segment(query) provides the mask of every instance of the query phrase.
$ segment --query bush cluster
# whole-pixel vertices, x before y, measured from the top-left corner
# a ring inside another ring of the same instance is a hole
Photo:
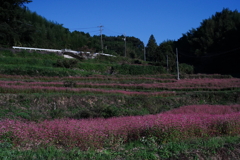
[[[79,61],[75,59],[58,59],[56,63],[52,64],[56,67],[68,68],[72,68],[70,69],[75,68],[76,68]]]

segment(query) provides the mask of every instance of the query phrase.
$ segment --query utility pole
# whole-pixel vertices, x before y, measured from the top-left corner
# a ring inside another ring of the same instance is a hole
[[[102,34],[102,29],[103,31],[102,27],[104,26],[101,25],[97,27],[101,28],[100,29],[101,40],[101,44],[102,54],[103,52],[103,47]]]
[[[146,61],[146,49],[144,45],[144,61]]]
[[[178,49],[176,47],[176,59],[177,63],[176,61],[177,67],[177,80],[180,80],[179,75],[179,70],[178,57]]]
[[[126,35],[124,34],[125,47],[125,58],[126,56]]]
[[[167,73],[168,71],[168,54],[167,56]]]

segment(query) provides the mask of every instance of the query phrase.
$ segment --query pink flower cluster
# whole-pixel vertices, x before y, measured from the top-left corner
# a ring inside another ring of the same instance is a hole
[[[194,113],[201,114],[205,114],[218,115],[231,114],[235,113],[240,112],[240,106],[239,104],[231,105],[225,106],[227,105],[209,105],[205,104],[207,105],[192,105],[180,107],[176,109],[175,109],[165,112],[165,114],[196,114]]]
[[[157,95],[168,96],[175,95],[174,91],[151,92],[147,91],[139,91],[141,92],[133,91],[126,91],[126,89],[131,89],[154,90],[210,90],[233,89],[240,89],[240,79],[234,78],[229,78],[227,79],[185,79],[174,82],[160,83],[161,82],[148,84],[149,83],[137,84],[131,84],[109,83],[94,83],[90,82],[86,83],[76,83],[78,88],[72,88],[62,87],[64,82],[35,82],[13,81],[0,81],[0,92],[6,93],[11,92],[9,93],[15,92],[13,93],[23,92],[27,93],[42,92],[84,92],[107,93],[111,93],[109,94],[117,93],[131,95]]]
[[[47,145],[54,145],[66,147],[78,147],[84,150],[91,148],[100,148],[106,145],[114,145],[127,142],[133,140],[138,140],[143,137],[150,136],[155,136],[159,141],[166,142],[171,140],[184,139],[195,137],[206,137],[228,135],[240,135],[240,105],[225,106],[215,105],[217,106],[201,105],[196,106],[187,106],[171,111],[155,115],[121,117],[117,117],[106,119],[86,119],[82,120],[66,119],[47,120],[42,122],[27,122],[16,120],[5,119],[0,121],[0,137],[8,136],[16,146]],[[0,138],[0,142],[5,140]]]
[[[127,91],[123,90],[105,89],[83,88],[75,88],[63,87],[51,86],[37,85],[33,85],[33,87],[30,82],[6,81],[0,81],[2,82],[0,85],[0,92],[3,93],[17,93],[21,92],[26,93],[32,93],[45,92],[49,93],[53,92],[70,93],[92,93],[111,94],[116,94],[135,95],[155,96],[162,96],[166,97],[167,96],[171,96],[176,94],[175,91],[169,91],[153,92],[149,92]],[[51,84],[51,82],[33,82],[32,84],[38,84],[40,83]],[[56,82],[52,82],[52,83],[56,84],[60,82],[54,83]],[[20,84],[24,84],[25,85],[20,85]]]
[[[24,75],[26,76],[20,75],[6,75],[0,74],[0,78],[3,79],[13,79],[38,80],[43,80],[47,81],[56,80],[64,81],[65,80],[84,81],[125,81],[132,80],[136,81],[137,80],[142,81],[147,80],[151,81],[168,82],[174,82],[177,80],[172,78],[171,77],[175,77],[172,75],[163,75],[155,76],[151,75],[150,77],[142,76],[129,76],[131,75],[125,76],[120,76],[114,77],[116,76],[95,75],[91,77],[84,77],[76,76],[62,77],[52,76],[54,77],[40,76],[35,76],[35,77]],[[171,78],[170,79],[166,78],[157,78],[162,76],[165,77],[169,77]]]

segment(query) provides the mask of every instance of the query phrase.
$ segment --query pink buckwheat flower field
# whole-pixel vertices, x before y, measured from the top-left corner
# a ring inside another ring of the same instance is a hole
[[[186,139],[197,137],[207,138],[211,137],[229,135],[234,136],[240,134],[240,105],[231,105],[227,106],[221,105],[193,105],[191,106],[185,106],[167,112],[154,115],[137,116],[117,117],[105,119],[99,118],[86,120],[62,119],[48,120],[36,123],[37,122],[31,122],[20,120],[15,120],[5,119],[0,121],[0,136],[9,135],[11,139],[16,146],[27,147],[33,147],[37,145],[53,145],[67,147],[78,147],[84,150],[88,149],[89,147],[98,148],[102,148],[108,145],[117,145],[120,143],[125,143],[131,141],[138,140],[144,137],[154,136],[160,141],[166,143],[173,140]]]
[[[240,134],[240,112],[239,95],[234,102],[228,102],[224,105],[214,104],[201,104],[183,105],[177,108],[172,108],[159,113],[138,115],[130,115],[126,116],[122,115],[115,116],[111,116],[107,118],[99,117],[89,117],[89,119],[75,118],[65,116],[50,119],[34,120],[24,119],[24,115],[14,119],[2,118],[0,122],[0,137],[6,137],[0,139],[0,143],[10,139],[15,147],[21,147],[27,149],[33,148],[39,146],[47,146],[51,145],[66,148],[72,148],[76,147],[82,150],[95,149],[101,149],[110,146],[114,146],[140,140],[144,137],[155,137],[159,143],[165,143],[195,138],[206,138],[222,136],[236,136]],[[212,92],[227,92],[239,94],[240,83],[240,79],[236,78],[193,78],[183,79],[178,81],[172,78],[150,77],[136,77],[130,76],[125,78],[117,77],[111,77],[105,78],[100,76],[90,77],[37,77],[0,75],[0,92],[3,94],[50,94],[93,95],[106,96],[110,95],[135,97],[136,96],[161,99],[168,98],[176,98],[187,93],[185,92],[201,94]],[[57,110],[58,106],[54,106],[53,110]],[[67,86],[65,82],[73,85]]]

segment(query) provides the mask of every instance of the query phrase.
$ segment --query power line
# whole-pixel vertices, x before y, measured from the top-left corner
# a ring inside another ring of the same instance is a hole
[[[235,53],[232,51],[236,51],[240,49],[240,47],[230,50],[222,52],[216,53],[206,53],[211,55],[200,56],[202,57],[200,58],[205,58],[219,56],[223,55],[228,53],[228,54],[232,52]],[[183,52],[179,52],[179,54],[180,54],[187,57],[198,58],[198,56],[193,56],[184,54]]]
[[[240,49],[240,47],[230,50],[224,52],[216,53],[213,55],[208,55],[202,57],[211,57],[223,55],[229,53],[231,53],[232,52]],[[212,53],[207,53],[210,54]]]
[[[107,28],[107,32],[108,31],[119,34],[123,35],[123,33],[121,32],[114,31],[110,29],[105,27],[106,30]]]
[[[179,67],[178,54],[178,49],[176,47],[176,57],[177,71],[177,80],[180,80],[179,75]]]
[[[76,29],[74,30],[78,29],[76,30],[85,29],[89,29],[98,28],[96,27],[86,27],[82,28],[70,28],[68,29],[73,30]]]
[[[125,58],[126,56],[126,35],[124,34],[125,47]]]
[[[101,40],[101,44],[102,54],[103,52],[103,47],[102,34],[102,29],[103,31],[102,27],[104,26],[101,25],[97,27],[101,28],[100,29]]]
[[[186,56],[184,57],[197,58],[199,57],[195,56],[187,55],[179,51],[178,53],[181,55]]]
[[[92,33],[99,32],[99,30],[93,30],[91,31],[84,31],[85,34],[86,33]],[[82,32],[83,32],[83,31],[79,31]],[[75,29],[75,31],[76,31],[76,30]]]
[[[99,30],[96,30],[92,31],[87,31],[87,33],[98,32],[99,32]]]
[[[81,27],[83,28],[79,27],[73,28],[69,28],[69,30],[86,30],[84,32],[90,33],[91,32],[99,32],[99,30],[95,31],[97,30],[91,31],[86,31],[89,29],[98,28],[101,26],[96,26],[98,27]],[[109,34],[113,34],[111,33],[117,34],[121,36],[122,35],[124,35],[124,33],[122,32],[115,31],[111,29],[107,28],[104,26],[105,33],[106,32]],[[103,32],[103,29],[102,30]]]

